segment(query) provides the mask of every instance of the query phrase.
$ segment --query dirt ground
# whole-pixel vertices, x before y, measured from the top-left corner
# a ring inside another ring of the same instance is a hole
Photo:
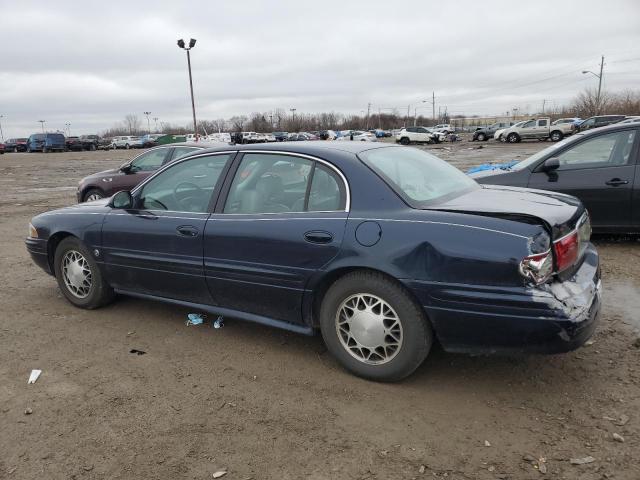
[[[509,358],[453,355],[436,348],[415,374],[400,384],[379,384],[361,380],[343,371],[326,351],[320,337],[305,337],[227,318],[224,328],[186,327],[186,309],[123,297],[107,308],[90,312],[76,309],[63,299],[54,280],[32,264],[23,244],[32,215],[74,202],[77,182],[84,175],[120,164],[136,152],[112,151],[56,154],[6,154],[0,157],[0,460],[0,479],[207,479],[220,470],[228,472],[224,479],[390,479],[433,478],[464,479],[640,479],[640,348],[634,345],[640,330],[640,241],[623,238],[596,238],[602,260],[604,289],[603,318],[591,343],[576,351],[565,355]],[[546,145],[538,142],[509,145],[465,142],[425,147],[461,168],[485,162],[523,158]],[[26,385],[31,369],[44,371],[35,385]],[[574,466],[571,459],[592,458],[592,462]],[[130,354],[131,349],[143,350],[145,355]]]

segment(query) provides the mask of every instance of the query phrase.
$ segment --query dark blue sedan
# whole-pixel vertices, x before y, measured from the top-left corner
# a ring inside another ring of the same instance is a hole
[[[77,307],[92,309],[106,305],[118,294],[153,299],[308,334],[320,330],[330,352],[351,372],[370,379],[392,381],[408,376],[423,362],[436,338],[447,351],[482,353],[503,352],[564,352],[581,346],[594,331],[600,304],[599,256],[590,242],[589,215],[576,197],[518,188],[481,186],[453,167],[430,154],[414,148],[358,142],[301,142],[227,147],[200,151],[167,165],[130,192],[38,215],[32,220],[26,246],[37,264],[55,277],[66,298]]]

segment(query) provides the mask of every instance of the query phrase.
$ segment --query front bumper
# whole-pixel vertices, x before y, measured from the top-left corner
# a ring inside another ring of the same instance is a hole
[[[51,275],[53,275],[48,258],[47,244],[47,240],[28,237],[25,241],[27,250],[35,264]]]
[[[425,286],[420,282],[410,282],[408,286],[418,295],[433,326],[437,337],[446,351],[472,353],[559,353],[573,350],[584,344],[591,336],[596,328],[601,306],[601,285],[598,253],[591,244],[586,249],[582,263],[572,278],[566,281],[556,281],[540,287],[486,287],[458,284],[451,285],[443,284]]]

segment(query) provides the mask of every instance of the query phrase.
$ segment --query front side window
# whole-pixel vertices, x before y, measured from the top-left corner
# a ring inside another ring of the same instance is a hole
[[[535,125],[535,121],[529,121],[525,123],[520,127],[523,128],[527,128],[534,127]]]
[[[329,169],[315,161],[294,156],[274,154],[246,154],[243,158],[233,180],[224,209],[224,213],[235,214],[255,214],[318,211],[334,211],[344,209],[345,201],[344,186]]]
[[[148,171],[153,171],[158,169],[163,163],[166,157],[168,149],[166,148],[160,148],[144,153],[133,160],[130,170],[131,172]]]
[[[590,118],[592,119],[589,119],[580,124],[580,127],[583,128],[589,128],[595,124],[595,118]]]
[[[230,158],[229,154],[193,158],[176,164],[160,173],[143,186],[139,196],[139,204],[142,209],[200,213],[208,212],[210,201],[217,187],[221,174]]]
[[[176,159],[182,157],[191,153],[197,150],[199,150],[199,148],[195,147],[175,147],[173,153],[172,159]]]
[[[421,208],[449,200],[480,187],[475,181],[448,163],[424,151],[412,148],[399,148],[388,147],[369,150],[359,155],[365,163],[370,167],[399,195],[410,205],[415,208]]]
[[[636,132],[632,130],[626,131],[616,132],[598,136],[579,143],[573,147],[563,152],[556,157],[559,159],[560,165],[559,170],[570,170],[588,168],[594,168],[611,167],[627,165],[630,160],[635,138]]]

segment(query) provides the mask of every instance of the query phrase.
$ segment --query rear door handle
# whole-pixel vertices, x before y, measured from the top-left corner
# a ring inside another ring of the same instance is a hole
[[[626,180],[623,180],[618,178],[614,178],[609,181],[605,182],[605,184],[611,186],[615,186],[624,185],[630,183]]]
[[[178,235],[189,237],[195,237],[197,236],[199,232],[197,228],[192,226],[180,226],[176,228]]]
[[[333,235],[331,233],[324,231],[309,231],[304,234],[305,240],[311,243],[322,244],[326,244],[330,243],[333,239]]]

